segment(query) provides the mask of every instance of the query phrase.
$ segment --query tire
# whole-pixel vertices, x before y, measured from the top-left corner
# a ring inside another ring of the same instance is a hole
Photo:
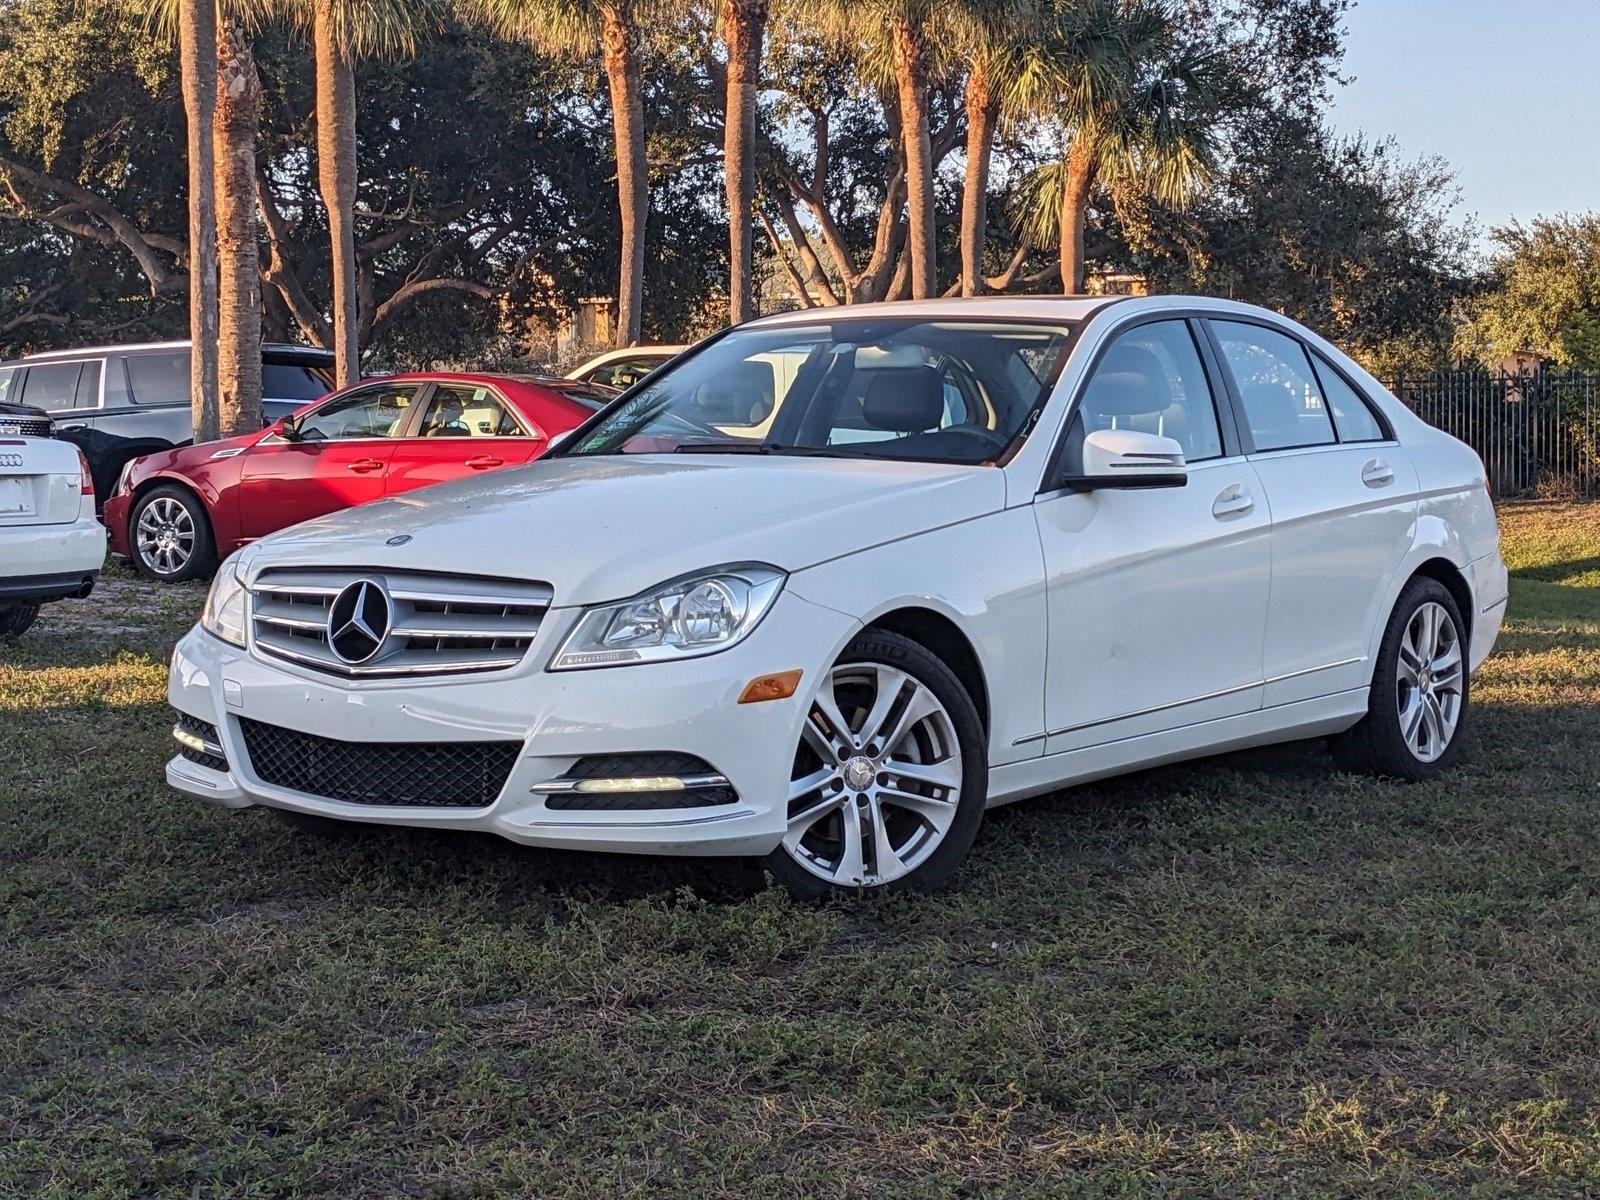
[[[268,808],[273,817],[289,827],[297,834],[322,838],[337,838],[348,837],[357,830],[357,824],[288,809]]]
[[[165,583],[175,583],[209,576],[216,567],[215,542],[205,507],[193,493],[178,485],[162,484],[141,496],[130,512],[128,534],[130,556],[137,570],[148,578]]]
[[[968,854],[985,810],[988,776],[984,730],[972,699],[952,671],[919,643],[887,631],[868,631],[852,641],[829,672],[813,702],[792,764],[788,835],[763,862],[773,878],[798,898],[811,899],[839,893],[922,891],[947,882]],[[883,746],[871,736],[888,725],[893,744]],[[895,768],[919,768],[916,779]]]
[[[11,641],[21,637],[35,622],[41,607],[38,603],[19,603],[0,609],[0,640]]]
[[[1467,665],[1467,628],[1452,593],[1436,580],[1419,576],[1406,585],[1391,615],[1380,646],[1370,690],[1368,712],[1356,726],[1331,740],[1336,759],[1346,769],[1413,782],[1427,780],[1451,768],[1460,756],[1470,712],[1470,680]]]

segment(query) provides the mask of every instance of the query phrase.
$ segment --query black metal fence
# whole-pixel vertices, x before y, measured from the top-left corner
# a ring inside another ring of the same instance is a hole
[[[1465,370],[1399,377],[1387,382],[1392,391],[1421,418],[1472,446],[1483,459],[1495,494],[1502,497],[1600,497],[1600,373],[1543,369],[1517,374]]]

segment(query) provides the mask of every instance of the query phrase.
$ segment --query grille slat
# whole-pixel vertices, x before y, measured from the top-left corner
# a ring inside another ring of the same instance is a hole
[[[491,805],[500,794],[523,746],[518,741],[430,743],[345,742],[241,717],[240,726],[251,767],[263,782],[312,796],[356,804],[417,807],[483,808]]]
[[[406,572],[358,572],[345,569],[302,568],[265,570],[250,586],[253,644],[259,652],[298,663],[323,672],[354,678],[395,678],[502,670],[518,665],[527,654],[554,595],[548,584],[476,577]],[[363,580],[381,583],[391,600],[392,624],[381,649],[368,660],[354,665],[341,659],[328,644],[327,623],[334,602],[346,585]]]
[[[0,435],[48,438],[53,436],[52,420],[46,418],[19,417],[0,414]]]

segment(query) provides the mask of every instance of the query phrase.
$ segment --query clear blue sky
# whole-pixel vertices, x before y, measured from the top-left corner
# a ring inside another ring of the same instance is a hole
[[[1353,81],[1335,90],[1332,123],[1341,132],[1395,137],[1407,158],[1442,155],[1456,172],[1462,195],[1458,213],[1475,215],[1483,227],[1565,211],[1600,210],[1600,0],[1360,0],[1347,15],[1346,53],[1341,73]]]

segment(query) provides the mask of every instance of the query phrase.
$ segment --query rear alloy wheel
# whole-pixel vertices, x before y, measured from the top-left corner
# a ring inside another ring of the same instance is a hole
[[[969,850],[984,810],[987,780],[982,728],[971,698],[948,668],[920,645],[896,634],[872,631],[853,642],[829,673],[812,703],[792,767],[785,840],[766,860],[773,875],[793,893],[807,897],[863,889],[908,890],[934,886],[950,877]]]
[[[1337,757],[1350,768],[1411,781],[1427,779],[1449,767],[1458,755],[1469,702],[1469,681],[1463,623],[1456,600],[1439,581],[1421,577],[1408,584],[1397,603],[1384,636],[1370,691],[1367,716],[1353,729],[1333,740]]]
[[[203,506],[193,494],[176,486],[162,485],[147,493],[135,506],[130,518],[129,541],[135,566],[148,577],[163,582],[178,582],[198,578],[209,573],[215,567],[215,555],[211,529]]]

